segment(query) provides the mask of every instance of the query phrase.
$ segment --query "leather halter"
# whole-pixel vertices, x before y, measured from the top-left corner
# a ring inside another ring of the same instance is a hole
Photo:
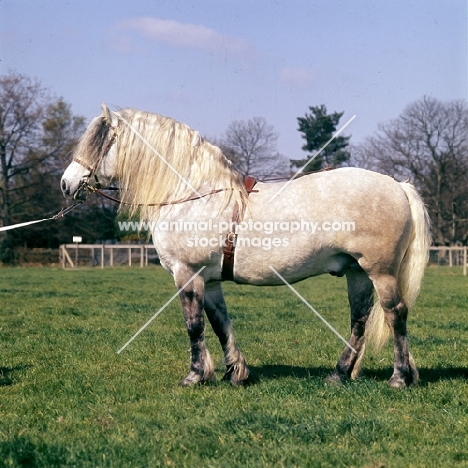
[[[86,162],[79,158],[73,156],[73,161],[76,162],[90,172],[83,177],[77,190],[75,193],[74,198],[75,199],[84,191],[94,191],[100,188],[101,185],[96,174],[95,174],[97,169],[101,163],[103,159],[107,154],[110,150],[114,143],[118,135],[117,127],[110,126],[111,130],[114,132],[112,136],[104,148],[100,156],[94,165],[90,165]],[[89,183],[89,179],[94,177],[95,181],[95,185],[94,186]]]
[[[241,223],[244,215],[245,205],[240,207],[237,201],[234,206],[234,208],[231,225],[231,230],[227,235],[224,241],[223,258],[221,275],[222,281],[234,281],[234,257],[237,237],[236,230],[236,226]],[[244,183],[248,194],[254,191],[253,189],[257,182],[256,178],[249,176],[245,176]]]

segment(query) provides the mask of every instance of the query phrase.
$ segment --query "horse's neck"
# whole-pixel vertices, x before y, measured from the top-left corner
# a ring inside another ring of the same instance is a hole
[[[179,192],[185,195],[181,199],[175,191],[169,203],[154,210],[152,219],[171,221],[181,219],[187,220],[216,219],[222,220],[231,218],[236,199],[232,195],[232,188],[222,186],[217,184],[215,189],[213,184],[206,182],[194,192]],[[226,195],[230,198],[226,205]]]

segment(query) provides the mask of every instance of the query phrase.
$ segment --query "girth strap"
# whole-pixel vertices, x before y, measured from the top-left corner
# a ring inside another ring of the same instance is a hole
[[[242,222],[244,207],[240,208],[237,201],[234,206],[233,215],[231,225],[231,230],[227,235],[225,241],[225,246],[223,250],[223,259],[221,277],[223,281],[234,281],[233,268],[234,270],[234,262],[235,246],[237,237],[236,230],[236,226]],[[252,192],[257,180],[253,177],[245,175],[244,182],[248,195]]]

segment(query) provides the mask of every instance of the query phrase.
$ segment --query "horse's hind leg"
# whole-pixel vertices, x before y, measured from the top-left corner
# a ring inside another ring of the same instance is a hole
[[[211,381],[215,380],[214,366],[212,360],[205,343],[204,304],[204,279],[197,275],[180,293],[180,297],[183,309],[185,322],[190,340],[191,356],[191,364],[189,374],[178,383],[183,386],[188,386],[203,382]],[[191,276],[179,275],[176,279],[176,285],[180,288]]]
[[[362,271],[356,271],[349,269],[346,274],[348,286],[348,297],[351,310],[351,335],[348,342],[350,346],[346,346],[332,374],[328,377],[327,381],[340,383],[350,378],[356,378],[360,373],[361,363],[365,348],[365,340],[364,335],[366,322],[373,304],[373,285],[367,275]]]
[[[394,336],[394,372],[388,383],[391,387],[400,388],[407,386],[416,386],[418,383],[418,372],[413,359],[409,350],[407,331],[406,322],[407,324],[408,309],[402,297],[395,277],[389,275],[385,275],[372,279],[384,313],[385,320]]]
[[[235,342],[231,321],[228,315],[220,281],[206,284],[205,291],[205,310],[214,331],[218,337],[224,352],[225,363],[227,369],[223,380],[230,380],[232,385],[238,385],[243,383],[249,377],[249,370],[242,354],[238,348]]]

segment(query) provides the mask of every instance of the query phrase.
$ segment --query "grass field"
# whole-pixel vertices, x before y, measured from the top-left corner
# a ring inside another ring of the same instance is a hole
[[[223,373],[222,352],[212,331],[207,331],[208,344],[217,366],[218,384],[181,389],[176,383],[188,372],[189,348],[179,302],[175,301],[119,356],[116,351],[176,292],[170,276],[159,268],[148,268],[65,271],[49,268],[0,268],[0,466],[55,467],[155,467],[159,466],[192,467],[431,467],[468,466],[468,279],[457,272],[442,268],[428,269],[419,301],[411,315],[409,325],[411,347],[420,371],[420,387],[409,390],[394,391],[385,384],[392,372],[392,348],[389,344],[380,354],[366,354],[363,377],[340,387],[323,382],[336,363],[344,344],[285,287],[265,288],[225,285],[226,296],[239,345],[249,363],[254,378],[252,385],[236,389],[221,380]],[[345,280],[326,276],[305,281],[294,286],[339,331],[347,337],[349,325]]]

